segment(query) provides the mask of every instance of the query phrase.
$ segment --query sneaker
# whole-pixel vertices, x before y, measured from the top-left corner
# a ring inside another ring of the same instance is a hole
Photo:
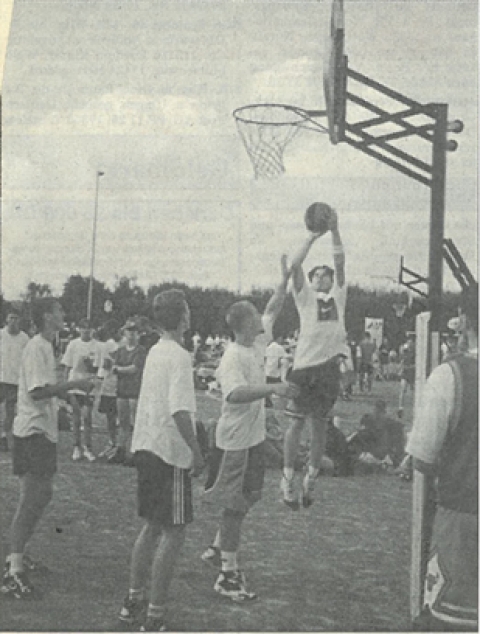
[[[302,503],[305,509],[309,507],[313,504],[313,497],[315,485],[315,478],[310,476],[308,472],[307,472],[303,480],[302,487]]]
[[[33,559],[26,553],[23,557],[23,565],[24,569],[27,573],[48,572],[48,567],[44,564],[38,561]],[[4,565],[3,574],[3,581],[10,575],[11,564],[9,560],[6,560]]]
[[[283,498],[283,502],[293,510],[299,510],[299,504],[297,494],[295,490],[295,486],[294,477],[287,479],[283,474],[281,482],[281,490]]]
[[[0,440],[0,452],[8,452],[9,450],[8,440],[7,437],[1,437]]]
[[[125,449],[122,447],[116,447],[115,452],[110,455],[107,460],[109,464],[123,464],[125,460]]]
[[[116,448],[116,447],[113,443],[109,443],[98,455],[99,460],[100,459],[108,459],[109,456],[115,452]]]
[[[82,459],[83,455],[82,449],[80,447],[76,446],[75,446],[73,451],[72,458],[73,461],[78,461]]]
[[[219,570],[221,569],[221,552],[219,548],[211,544],[204,552],[201,556],[202,561],[203,561],[212,567]]]
[[[144,620],[148,603],[146,599],[130,599],[128,595],[125,599],[119,615],[119,620],[130,625],[139,625]]]
[[[245,576],[240,570],[235,571],[221,572],[214,586],[214,590],[218,593],[229,598],[235,602],[244,602],[253,600],[257,598],[256,593],[248,592],[245,586]]]
[[[152,618],[150,617],[146,619],[145,624],[140,627],[140,631],[145,632],[163,632],[167,630],[166,625],[163,618]]]
[[[83,456],[90,462],[92,462],[96,460],[96,456],[93,453],[90,448],[86,447],[84,447],[83,450]]]
[[[5,575],[2,581],[1,593],[16,599],[26,599],[31,598],[33,591],[33,587],[29,581],[26,572],[19,572],[17,573]]]

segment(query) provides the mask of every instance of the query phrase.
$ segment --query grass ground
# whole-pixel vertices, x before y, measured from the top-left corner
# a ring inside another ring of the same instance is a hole
[[[240,562],[247,574],[249,584],[259,595],[259,600],[247,606],[235,604],[214,594],[215,572],[205,567],[199,556],[216,531],[217,511],[202,500],[200,480],[195,483],[196,520],[189,528],[186,543],[171,590],[168,623],[174,631],[403,631],[408,630],[408,595],[411,487],[394,476],[378,475],[321,479],[315,504],[308,510],[292,512],[279,501],[279,472],[267,471],[263,501],[255,507],[246,521]],[[130,551],[140,526],[135,507],[135,470],[98,463],[74,463],[70,460],[71,438],[69,432],[62,432],[59,447],[59,472],[56,478],[54,499],[31,542],[30,552],[49,566],[50,572],[36,575],[33,579],[44,595],[41,600],[28,602],[0,599],[0,629],[4,631],[113,631],[119,627],[116,617],[127,587]],[[369,410],[375,396],[385,397],[394,409],[398,390],[398,383],[376,383],[373,396],[358,396],[351,402],[340,401],[335,408],[343,429],[348,432],[355,428],[362,414]],[[2,454],[0,465],[3,525],[10,521],[17,499],[16,481],[12,475],[8,455]],[[202,393],[198,393],[198,417],[205,421],[218,415],[219,403]],[[103,423],[97,430],[95,450],[100,450],[106,440]],[[406,412],[406,420],[410,420],[410,407]]]

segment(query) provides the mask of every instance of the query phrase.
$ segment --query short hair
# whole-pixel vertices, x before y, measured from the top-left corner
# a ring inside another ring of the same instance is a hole
[[[32,321],[37,329],[37,332],[43,330],[45,323],[44,318],[45,314],[52,314],[55,305],[60,304],[59,300],[56,297],[46,297],[40,298],[34,301],[32,305],[31,312]]]
[[[153,310],[155,318],[163,329],[167,331],[172,331],[177,329],[182,319],[186,312],[186,308],[187,304],[185,294],[180,289],[171,289],[158,294],[154,297],[153,304]]]
[[[334,276],[334,270],[330,267],[326,265],[317,265],[308,272],[308,278],[310,282],[312,281],[313,277],[317,271],[323,269],[325,273],[329,275],[333,282]]]
[[[78,328],[86,329],[90,329],[91,328],[91,324],[89,319],[85,318],[83,318],[79,321],[78,326]]]
[[[462,312],[466,317],[468,321],[467,327],[471,328],[478,336],[478,284],[475,284],[464,290],[461,295],[460,305]]]
[[[231,305],[227,311],[225,319],[228,324],[234,333],[240,332],[245,322],[246,317],[252,314],[252,309],[255,309],[254,305],[248,300],[241,300]]]

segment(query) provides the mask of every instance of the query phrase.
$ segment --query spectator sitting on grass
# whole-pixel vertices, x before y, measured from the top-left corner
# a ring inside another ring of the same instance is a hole
[[[373,413],[362,416],[359,429],[348,438],[348,443],[351,456],[357,460],[361,460],[372,457],[380,463],[390,460],[393,467],[397,467],[403,459],[405,451],[405,444],[404,429],[402,423],[391,418],[387,414],[387,406],[384,400],[380,399],[375,402]],[[361,454],[371,454],[367,456]]]

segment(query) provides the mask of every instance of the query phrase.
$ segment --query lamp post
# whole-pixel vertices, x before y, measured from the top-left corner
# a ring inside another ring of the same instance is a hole
[[[91,260],[90,275],[88,291],[87,314],[87,319],[91,319],[94,273],[95,257],[96,235],[98,209],[99,183],[100,178],[105,173],[101,171],[97,171],[96,176],[95,199],[92,238]]]

